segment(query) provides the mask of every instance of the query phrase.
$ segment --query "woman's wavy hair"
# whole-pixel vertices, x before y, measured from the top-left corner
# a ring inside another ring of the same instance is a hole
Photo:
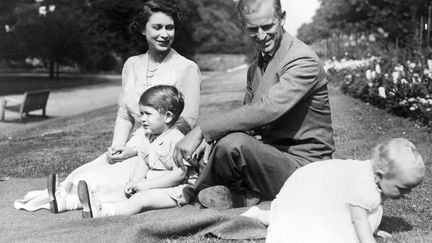
[[[164,13],[173,18],[175,31],[180,27],[182,18],[183,18],[180,10],[175,3],[171,0],[149,0],[145,2],[143,7],[137,16],[133,20],[130,26],[130,31],[134,34],[141,36],[144,29],[150,17],[153,13],[160,12]]]

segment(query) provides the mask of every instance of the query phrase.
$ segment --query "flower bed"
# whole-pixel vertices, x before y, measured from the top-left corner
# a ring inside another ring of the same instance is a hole
[[[325,65],[330,82],[340,87],[343,93],[353,96],[378,107],[386,109],[395,114],[405,117],[411,117],[421,121],[427,125],[432,126],[432,60],[418,61],[414,62],[410,61],[403,63],[396,63],[392,60],[383,60],[382,58],[372,57],[368,59],[352,61],[343,60],[339,61],[334,60],[326,62]]]

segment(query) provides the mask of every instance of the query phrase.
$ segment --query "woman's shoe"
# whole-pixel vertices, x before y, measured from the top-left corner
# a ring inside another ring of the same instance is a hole
[[[53,213],[59,213],[57,200],[56,198],[57,184],[58,177],[56,173],[53,173],[49,175],[47,182],[47,186],[49,198],[50,210]]]

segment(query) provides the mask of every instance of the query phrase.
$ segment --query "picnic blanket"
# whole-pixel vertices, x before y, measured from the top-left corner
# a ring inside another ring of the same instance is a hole
[[[17,210],[13,207],[13,201],[28,191],[43,188],[46,183],[46,179],[19,179],[14,178],[0,183],[0,230],[0,242],[22,241],[43,242],[160,242],[166,239],[174,239],[180,237],[196,238],[203,237],[214,237],[224,239],[242,240],[247,239],[264,239],[266,234],[266,227],[256,220],[240,216],[247,208],[240,208],[221,211],[200,208],[198,204],[185,206],[181,208],[175,208],[149,211],[133,216],[120,216],[92,219],[81,219],[81,211],[73,211],[54,215],[47,210],[32,212]],[[258,206],[263,209],[270,208],[270,202],[264,202]]]

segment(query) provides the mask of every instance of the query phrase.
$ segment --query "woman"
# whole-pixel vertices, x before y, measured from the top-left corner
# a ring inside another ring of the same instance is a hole
[[[172,48],[175,32],[179,25],[180,19],[180,11],[172,2],[164,0],[149,0],[145,5],[132,25],[132,29],[145,36],[148,46],[148,51],[144,54],[131,57],[125,62],[122,73],[122,90],[119,100],[119,107],[115,124],[112,145],[108,148],[107,152],[96,159],[75,169],[63,182],[57,185],[57,177],[54,173],[48,177],[48,190],[29,192],[24,199],[15,201],[15,208],[33,211],[44,208],[56,213],[83,208],[77,196],[77,185],[80,180],[86,180],[92,186],[91,191],[97,194],[99,198],[105,202],[116,201],[124,197],[123,189],[128,181],[137,161],[137,155],[139,149],[144,147],[148,142],[141,127],[136,130],[128,141],[135,123],[140,121],[140,115],[138,105],[139,97],[149,87],[160,84],[175,85],[185,96],[185,106],[180,118],[176,125],[181,131],[186,132],[197,123],[201,78],[198,66],[193,62],[180,55]]]

